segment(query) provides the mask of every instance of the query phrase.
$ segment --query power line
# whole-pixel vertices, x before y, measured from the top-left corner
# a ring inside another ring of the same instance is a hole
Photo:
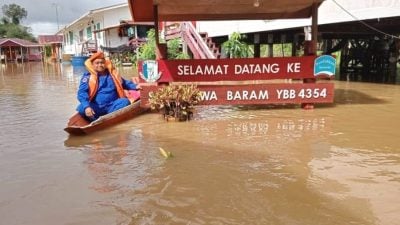
[[[335,0],[332,0],[333,2],[345,12],[349,15],[354,19],[362,24],[367,27],[381,34],[388,36],[392,38],[400,39],[400,37],[395,36],[391,34],[389,34],[374,27],[361,20],[355,16],[347,10]]]

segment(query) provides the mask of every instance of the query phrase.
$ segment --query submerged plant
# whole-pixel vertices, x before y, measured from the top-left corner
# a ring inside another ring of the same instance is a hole
[[[201,93],[196,85],[169,85],[161,88],[154,92],[150,92],[149,97],[149,101],[151,108],[157,110],[162,111],[165,119],[168,120],[172,118],[179,121],[185,121],[190,120],[193,115],[194,106],[200,102],[201,98]]]

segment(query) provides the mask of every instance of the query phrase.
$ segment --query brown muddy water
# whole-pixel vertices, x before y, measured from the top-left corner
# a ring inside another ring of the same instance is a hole
[[[180,123],[163,121],[158,113],[146,114],[109,129],[83,137],[71,137],[62,130],[77,105],[76,92],[81,72],[68,65],[33,63],[0,65],[0,225],[65,225],[203,224],[222,225],[226,224],[295,225],[333,224],[390,225],[400,224],[400,86],[362,83],[335,82],[335,104],[318,106],[313,110],[303,110],[297,107],[198,107],[194,121]],[[172,152],[175,157],[165,160],[159,152],[159,147]],[[120,68],[121,73],[131,76],[133,70]]]

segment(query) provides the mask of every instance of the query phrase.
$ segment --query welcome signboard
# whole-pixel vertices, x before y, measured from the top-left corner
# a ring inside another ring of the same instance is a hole
[[[329,103],[333,102],[334,92],[333,93],[334,87],[333,83],[318,83],[320,84],[309,83],[305,84],[298,83],[294,84],[266,84],[244,85],[221,85],[199,86],[198,87],[202,92],[201,100],[200,104],[205,105],[235,105],[258,104],[285,104],[308,103]],[[141,100],[142,104],[146,105],[149,97],[149,93],[157,90],[160,86],[145,86],[141,92]]]
[[[288,79],[293,79],[314,78],[313,72],[315,56],[306,56],[304,57],[255,58],[237,59],[224,59],[168,60],[156,60],[157,64],[158,72],[161,76],[157,82],[191,82],[214,81],[232,81],[255,80]],[[149,61],[139,62],[139,73],[144,74],[148,73],[142,68],[150,68],[146,65],[155,61]]]
[[[209,85],[209,82],[220,81],[248,81],[282,79],[295,79],[300,80],[310,78],[318,78],[318,76],[329,76],[333,75],[332,70],[332,58],[325,58],[321,59],[314,56],[305,56],[302,57],[260,58],[238,59],[185,60],[168,60],[144,61],[139,64],[139,72],[142,81],[155,82],[196,82],[202,93],[202,104],[211,105],[259,104],[276,104],[299,103],[329,103],[333,102],[334,92],[334,83],[274,83],[230,85],[218,84]],[[153,86],[144,86],[141,96],[143,104],[146,104],[149,92],[154,91],[159,87],[155,85]],[[200,82],[208,82],[207,86]]]

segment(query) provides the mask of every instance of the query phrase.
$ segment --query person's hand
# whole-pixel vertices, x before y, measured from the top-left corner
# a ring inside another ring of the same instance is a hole
[[[140,83],[138,82],[140,82],[139,77],[132,77],[133,84],[134,82],[136,86],[136,90],[141,90],[142,88]]]
[[[133,83],[138,84],[139,84],[140,80],[139,81],[139,77],[132,77],[132,79]]]
[[[94,110],[90,107],[87,107],[85,110],[85,115],[89,118],[93,118],[95,114]]]

